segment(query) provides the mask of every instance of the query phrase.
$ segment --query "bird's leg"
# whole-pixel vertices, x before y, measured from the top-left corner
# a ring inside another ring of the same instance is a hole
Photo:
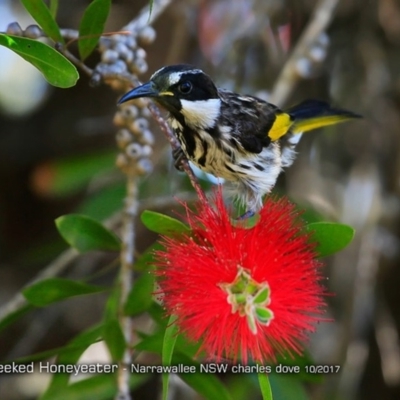
[[[182,160],[185,159],[185,155],[180,147],[179,147],[172,150],[172,155],[174,159],[174,165],[176,169],[182,172],[183,171]]]

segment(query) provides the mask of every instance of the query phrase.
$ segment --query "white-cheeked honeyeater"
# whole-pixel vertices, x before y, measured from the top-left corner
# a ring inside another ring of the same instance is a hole
[[[210,77],[201,70],[190,65],[180,64],[164,67],[154,73],[148,82],[128,92],[120,99],[119,103],[142,97],[149,97],[169,112],[169,122],[181,145],[181,152],[192,162],[202,170],[231,182],[235,196],[247,207],[247,216],[258,211],[262,205],[262,197],[271,191],[282,169],[291,165],[296,157],[295,148],[303,132],[360,117],[356,114],[339,108],[333,108],[325,102],[316,100],[307,100],[295,106],[283,111],[276,106],[253,96],[239,94],[216,87]]]

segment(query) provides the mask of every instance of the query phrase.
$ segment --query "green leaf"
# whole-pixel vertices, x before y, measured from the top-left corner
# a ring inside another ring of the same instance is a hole
[[[150,230],[157,233],[165,235],[171,235],[171,233],[187,233],[191,231],[189,227],[180,221],[176,219],[166,215],[153,211],[145,210],[141,215],[141,219],[144,225]]]
[[[273,400],[272,392],[268,376],[266,373],[258,373],[258,378],[261,391],[263,400]]]
[[[176,316],[172,315],[169,320],[166,330],[165,329],[165,334],[163,342],[162,357],[162,363],[165,367],[171,365],[172,358],[177,337],[178,328],[175,322],[176,320]],[[163,391],[162,400],[168,400],[169,378],[169,374],[163,372],[162,377],[162,381]]]
[[[133,316],[137,315],[148,310],[152,304],[152,294],[154,290],[154,276],[152,273],[144,272],[134,283],[133,287],[130,292],[124,307],[124,312],[126,315]]]
[[[211,374],[203,374],[198,373],[194,374],[179,374],[183,381],[184,381],[203,397],[208,400],[232,400],[232,398],[225,386],[222,383],[215,375]],[[197,370],[201,367],[198,365]]]
[[[97,293],[106,290],[104,287],[96,286],[61,278],[50,278],[33,284],[22,291],[22,293],[29,303],[39,307],[45,306],[74,296]]]
[[[57,228],[60,234],[68,244],[76,249],[80,252],[86,252],[92,250],[119,251],[121,246],[119,238],[114,233],[107,229],[102,224],[91,218],[83,215],[75,214],[70,214],[60,217],[55,220]]]
[[[113,399],[118,390],[117,385],[117,377],[113,374],[104,373],[104,374],[97,375],[72,384],[61,389],[63,390],[54,391],[41,398],[41,400],[86,400],[90,399],[103,400]],[[131,374],[129,381],[129,386],[131,391],[140,386],[150,378],[150,374]]]
[[[62,88],[68,88],[74,86],[79,77],[78,72],[75,66],[61,54],[51,47],[45,44],[35,40],[27,38],[8,35],[0,33],[0,45],[4,46],[13,51],[38,69],[44,76],[44,77],[51,85]]]
[[[121,286],[121,285],[117,283],[113,288],[107,300],[104,312],[104,321],[107,322],[114,319],[118,316],[120,306]]]
[[[29,304],[28,304],[26,304],[12,312],[2,319],[0,321],[0,332],[17,320],[24,315],[35,308],[33,306]]]
[[[213,374],[195,373],[193,374],[180,374],[181,379],[183,380],[197,392],[207,400],[232,400],[232,398],[224,384]],[[188,365],[192,365],[196,366],[196,371],[200,371],[200,364],[194,361],[187,356],[181,353],[175,353],[173,359],[173,364],[175,365],[179,364]]]
[[[52,397],[41,398],[44,400],[55,400],[53,399],[62,400],[108,400],[114,398],[114,397],[118,390],[117,385],[117,378],[115,373],[111,374],[102,374],[82,380],[67,386],[57,391],[52,391]],[[129,381],[129,385],[132,390],[138,387],[150,378],[150,374],[132,374]]]
[[[114,374],[102,374],[97,376],[89,378],[67,386],[61,390],[52,392],[53,399],[62,400],[87,400],[91,399],[102,400],[108,400],[112,398],[117,391],[117,381]]]
[[[20,357],[15,360],[11,361],[18,364],[25,364],[42,360],[48,359],[56,355],[62,356],[68,353],[70,358],[71,353],[78,351],[80,355],[81,354],[92,344],[100,340],[100,332],[97,326],[89,329],[78,336],[65,346],[59,347],[52,349],[43,351],[39,353],[34,354],[24,357]],[[69,364],[73,364],[78,360],[79,356],[71,362],[69,357]]]
[[[49,9],[51,14],[54,20],[56,18],[58,9],[58,0],[50,0],[50,4]]]
[[[60,32],[58,25],[54,19],[52,13],[43,0],[21,0],[22,3],[31,16],[33,17],[47,35],[56,42],[64,43],[64,40]],[[54,5],[51,6],[54,12]]]
[[[309,400],[307,393],[302,383],[297,378],[297,376],[284,375],[276,374],[270,374],[269,378],[275,400],[286,400],[290,399],[301,400]]]
[[[79,29],[79,36],[80,36],[78,44],[79,52],[82,60],[89,56],[96,46],[99,40],[100,35],[103,33],[106,20],[110,10],[111,4],[111,0],[93,0],[86,9],[81,21]],[[89,36],[86,38],[82,37]]]
[[[81,333],[70,341],[67,347],[70,351],[61,352],[57,360],[59,364],[75,364],[79,359],[85,350],[94,342],[98,341],[103,329],[103,325],[99,325],[90,328],[87,330]],[[53,375],[50,383],[46,390],[40,398],[40,400],[52,400],[58,398],[57,393],[63,393],[69,382],[70,374],[64,373],[53,374]]]
[[[312,240],[318,243],[316,250],[320,257],[324,257],[335,253],[346,247],[353,239],[355,232],[353,228],[347,225],[328,222],[315,222],[307,225],[307,230],[312,232]]]
[[[134,266],[134,270],[137,271],[148,271],[151,263],[153,263],[154,259],[154,252],[157,251],[164,250],[164,248],[159,242],[155,242],[145,250],[135,262]]]
[[[162,353],[163,343],[165,335],[165,331],[158,330],[154,333],[150,335],[146,335],[140,332],[141,341],[134,346],[135,349],[140,352],[145,351],[161,355]]]
[[[154,0],[149,0],[149,16],[148,21],[150,21],[151,15],[153,10]]]
[[[110,320],[105,323],[103,333],[103,337],[106,343],[111,355],[113,361],[119,361],[122,359],[126,346],[125,338],[118,320],[116,318],[111,320]]]

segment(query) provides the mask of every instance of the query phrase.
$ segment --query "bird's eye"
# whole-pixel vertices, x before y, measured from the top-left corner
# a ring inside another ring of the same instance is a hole
[[[185,81],[181,83],[178,88],[181,93],[184,94],[188,94],[190,93],[192,89],[192,85],[191,82],[187,81]]]

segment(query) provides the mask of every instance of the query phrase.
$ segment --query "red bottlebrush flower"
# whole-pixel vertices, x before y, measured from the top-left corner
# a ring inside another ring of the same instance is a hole
[[[256,361],[275,361],[278,354],[289,353],[300,353],[309,332],[313,332],[325,305],[323,298],[325,291],[321,284],[320,264],[315,258],[314,245],[309,243],[309,235],[304,232],[304,225],[293,205],[288,200],[268,198],[261,211],[259,220],[253,228],[244,228],[241,223],[232,226],[229,214],[224,205],[222,196],[219,191],[215,198],[215,209],[205,202],[201,202],[196,213],[188,210],[187,218],[193,234],[163,238],[164,250],[157,253],[156,272],[167,312],[176,316],[180,331],[185,333],[190,340],[201,343],[201,350],[205,351],[208,357],[219,361],[226,357],[236,362],[239,358],[246,364],[249,357]]]

